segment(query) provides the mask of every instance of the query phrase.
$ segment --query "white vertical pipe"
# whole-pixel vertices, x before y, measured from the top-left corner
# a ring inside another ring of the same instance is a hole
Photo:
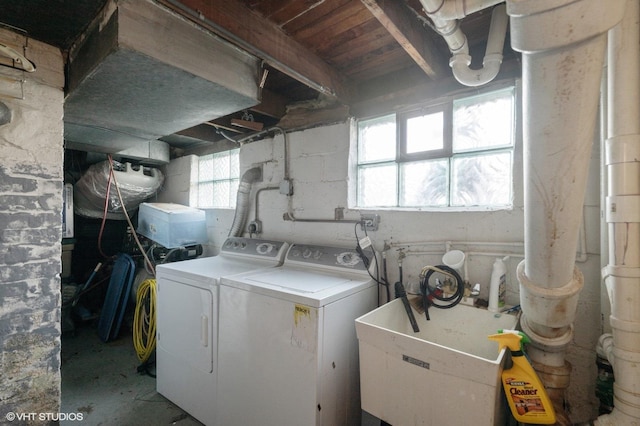
[[[640,162],[640,79],[640,2],[636,0],[627,0],[625,14],[620,24],[609,32],[608,67],[608,138],[606,144],[606,159],[608,186],[608,194],[606,202],[606,217],[609,235],[609,264],[602,270],[611,303],[610,321],[613,334],[613,349],[609,351],[616,381],[614,387],[614,411],[609,415],[599,417],[597,424],[602,425],[640,425],[640,299]]]
[[[533,365],[540,374],[556,408],[558,424],[571,424],[564,408],[565,392],[569,385],[571,366],[565,359],[566,348],[571,342],[579,292],[583,284],[582,275],[575,266],[575,248],[579,233],[598,103],[602,68],[606,44],[606,31],[620,21],[624,5],[621,1],[605,2],[598,0],[508,0],[507,5],[511,21],[511,37],[513,49],[523,52],[523,114],[525,217],[525,260],[517,267],[523,316],[521,324],[532,340],[529,351]]]
[[[601,72],[607,35],[603,34],[569,49],[557,49],[532,55],[523,55],[523,78],[528,88],[524,105],[525,159],[525,204],[532,207],[525,210],[525,274],[535,283],[545,283],[549,287],[562,287],[572,279],[582,209],[597,110]]]

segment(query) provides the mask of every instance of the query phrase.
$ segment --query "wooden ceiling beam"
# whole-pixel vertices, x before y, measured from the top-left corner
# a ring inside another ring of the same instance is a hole
[[[274,92],[267,89],[262,89],[261,103],[249,109],[279,120],[281,118],[286,114],[286,104],[289,102],[286,98]]]
[[[430,78],[436,80],[445,76],[446,68],[437,52],[437,48],[424,29],[407,9],[405,3],[401,1],[369,0],[360,0],[387,30],[418,65]]]
[[[158,0],[163,4],[246,51],[262,59],[269,65],[322,93],[332,96],[345,103],[350,100],[350,92],[345,83],[343,76],[314,53],[289,36],[279,27],[245,6],[239,0]]]

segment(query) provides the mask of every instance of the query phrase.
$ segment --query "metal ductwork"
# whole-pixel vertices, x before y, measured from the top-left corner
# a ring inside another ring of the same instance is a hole
[[[66,147],[113,154],[140,145],[167,145],[159,139],[210,120],[254,106],[258,103],[258,82],[259,60],[155,3],[145,0],[131,0],[108,4],[89,31],[84,35],[82,43],[71,51],[68,72],[68,89],[64,112]],[[146,149],[151,153],[166,152],[168,161],[168,149]],[[162,161],[154,157],[156,163]]]

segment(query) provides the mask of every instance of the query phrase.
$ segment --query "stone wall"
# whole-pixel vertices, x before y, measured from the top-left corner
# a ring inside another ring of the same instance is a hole
[[[60,50],[0,29],[0,42],[22,52],[27,41],[26,56],[35,63],[37,68],[34,73],[25,73],[4,67],[0,71],[0,101],[11,110],[11,121],[0,128],[0,251],[0,424],[10,419],[11,413],[58,413],[60,405],[60,320],[61,224],[63,176],[63,60]],[[38,424],[37,416],[35,421],[17,421],[13,424]],[[0,57],[1,64],[11,64],[5,57]]]

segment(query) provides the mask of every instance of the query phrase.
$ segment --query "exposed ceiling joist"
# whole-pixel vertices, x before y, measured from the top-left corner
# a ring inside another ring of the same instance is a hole
[[[404,2],[396,1],[374,0],[361,0],[362,2],[428,76],[435,80],[445,76],[446,67],[442,63],[441,59],[433,42],[427,35],[423,27],[421,27],[415,18],[408,10]]]
[[[292,38],[271,22],[262,17],[236,0],[158,0],[163,4],[177,11],[220,36],[230,41],[250,53],[261,58],[272,67],[309,86],[322,93],[333,96],[344,103],[350,99],[350,93],[340,74],[314,53]]]
[[[252,110],[271,117],[279,119],[285,115],[287,102],[286,98],[279,94],[266,89],[262,89],[261,97],[261,103],[251,108]]]

